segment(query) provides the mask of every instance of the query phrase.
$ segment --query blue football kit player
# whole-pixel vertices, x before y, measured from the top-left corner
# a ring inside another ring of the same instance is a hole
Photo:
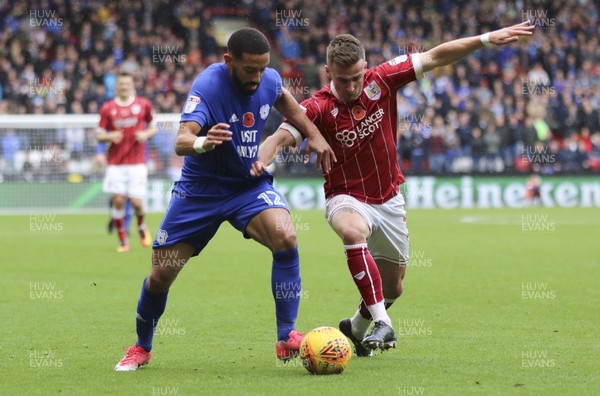
[[[270,47],[266,37],[256,29],[242,28],[233,33],[228,42],[224,62],[211,65],[195,79],[183,109],[175,144],[175,154],[185,156],[181,179],[174,185],[170,204],[154,240],[151,273],[144,281],[138,302],[136,320],[137,341],[115,367],[117,371],[135,371],[150,360],[153,334],[166,305],[169,288],[188,259],[199,254],[215,234],[221,224],[227,221],[247,238],[252,238],[272,251],[271,286],[275,303],[277,330],[276,357],[286,360],[297,354],[304,335],[294,329],[298,311],[301,283],[296,236],[285,199],[272,187],[272,177],[261,162],[256,161],[263,127],[273,106],[307,136],[307,151],[317,153],[317,164],[327,172],[335,158],[332,150],[287,90],[283,89],[281,78],[275,70],[268,68]],[[299,291],[282,297],[277,291],[282,289]],[[299,141],[303,138],[299,135],[294,137]]]

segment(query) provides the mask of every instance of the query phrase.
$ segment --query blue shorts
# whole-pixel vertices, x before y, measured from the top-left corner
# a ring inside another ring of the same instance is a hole
[[[198,255],[213,237],[222,223],[227,221],[238,230],[242,232],[245,238],[250,238],[245,232],[248,223],[258,214],[264,210],[272,208],[280,208],[289,211],[287,204],[281,194],[273,188],[271,180],[266,178],[262,178],[256,182],[235,184],[210,181],[206,182],[178,182],[174,185],[169,206],[154,240],[153,248],[158,248],[173,245],[179,242],[184,242],[196,247],[193,257]]]

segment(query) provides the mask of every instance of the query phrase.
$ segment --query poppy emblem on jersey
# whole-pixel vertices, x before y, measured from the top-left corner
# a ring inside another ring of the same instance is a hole
[[[188,114],[193,112],[201,101],[200,97],[196,96],[189,96],[184,107],[184,113]]]
[[[243,116],[243,125],[247,128],[248,128],[252,127],[255,123],[254,114],[250,112],[246,112]]]
[[[351,110],[353,118],[358,121],[362,120],[365,116],[366,112],[365,109],[360,106],[355,106]]]
[[[369,99],[374,101],[379,99],[381,96],[381,89],[378,84],[374,81],[373,81],[363,90]]]

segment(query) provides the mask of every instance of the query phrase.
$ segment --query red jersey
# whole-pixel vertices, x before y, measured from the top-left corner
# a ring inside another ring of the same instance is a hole
[[[135,139],[135,132],[145,130],[151,122],[153,118],[153,113],[152,106],[149,100],[141,97],[135,97],[126,104],[118,103],[116,98],[104,103],[100,110],[100,119],[99,126],[109,132],[117,130],[123,130],[123,140],[118,144],[110,143],[107,156],[108,164],[113,165],[139,164],[146,163],[145,142],[137,142]]]
[[[382,204],[399,193],[399,187],[405,180],[398,164],[396,149],[397,137],[397,106],[396,93],[399,88],[410,82],[422,77],[422,69],[419,56],[402,55],[381,65],[368,69],[364,77],[363,91],[356,100],[347,103],[337,98],[333,83],[319,91],[301,104],[306,110],[306,115],[316,125],[335,153],[337,160],[330,172],[324,175],[325,181],[324,187],[327,198],[341,194],[347,194],[363,202],[370,204]]]

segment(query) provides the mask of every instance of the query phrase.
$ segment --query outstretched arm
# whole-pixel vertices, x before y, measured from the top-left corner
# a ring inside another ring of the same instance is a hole
[[[535,26],[531,25],[529,21],[524,22],[508,27],[478,36],[474,36],[451,41],[439,45],[430,50],[420,54],[420,56],[423,72],[429,71],[441,66],[449,65],[484,47],[484,42],[499,46],[517,42],[521,36],[527,36],[532,35]]]

